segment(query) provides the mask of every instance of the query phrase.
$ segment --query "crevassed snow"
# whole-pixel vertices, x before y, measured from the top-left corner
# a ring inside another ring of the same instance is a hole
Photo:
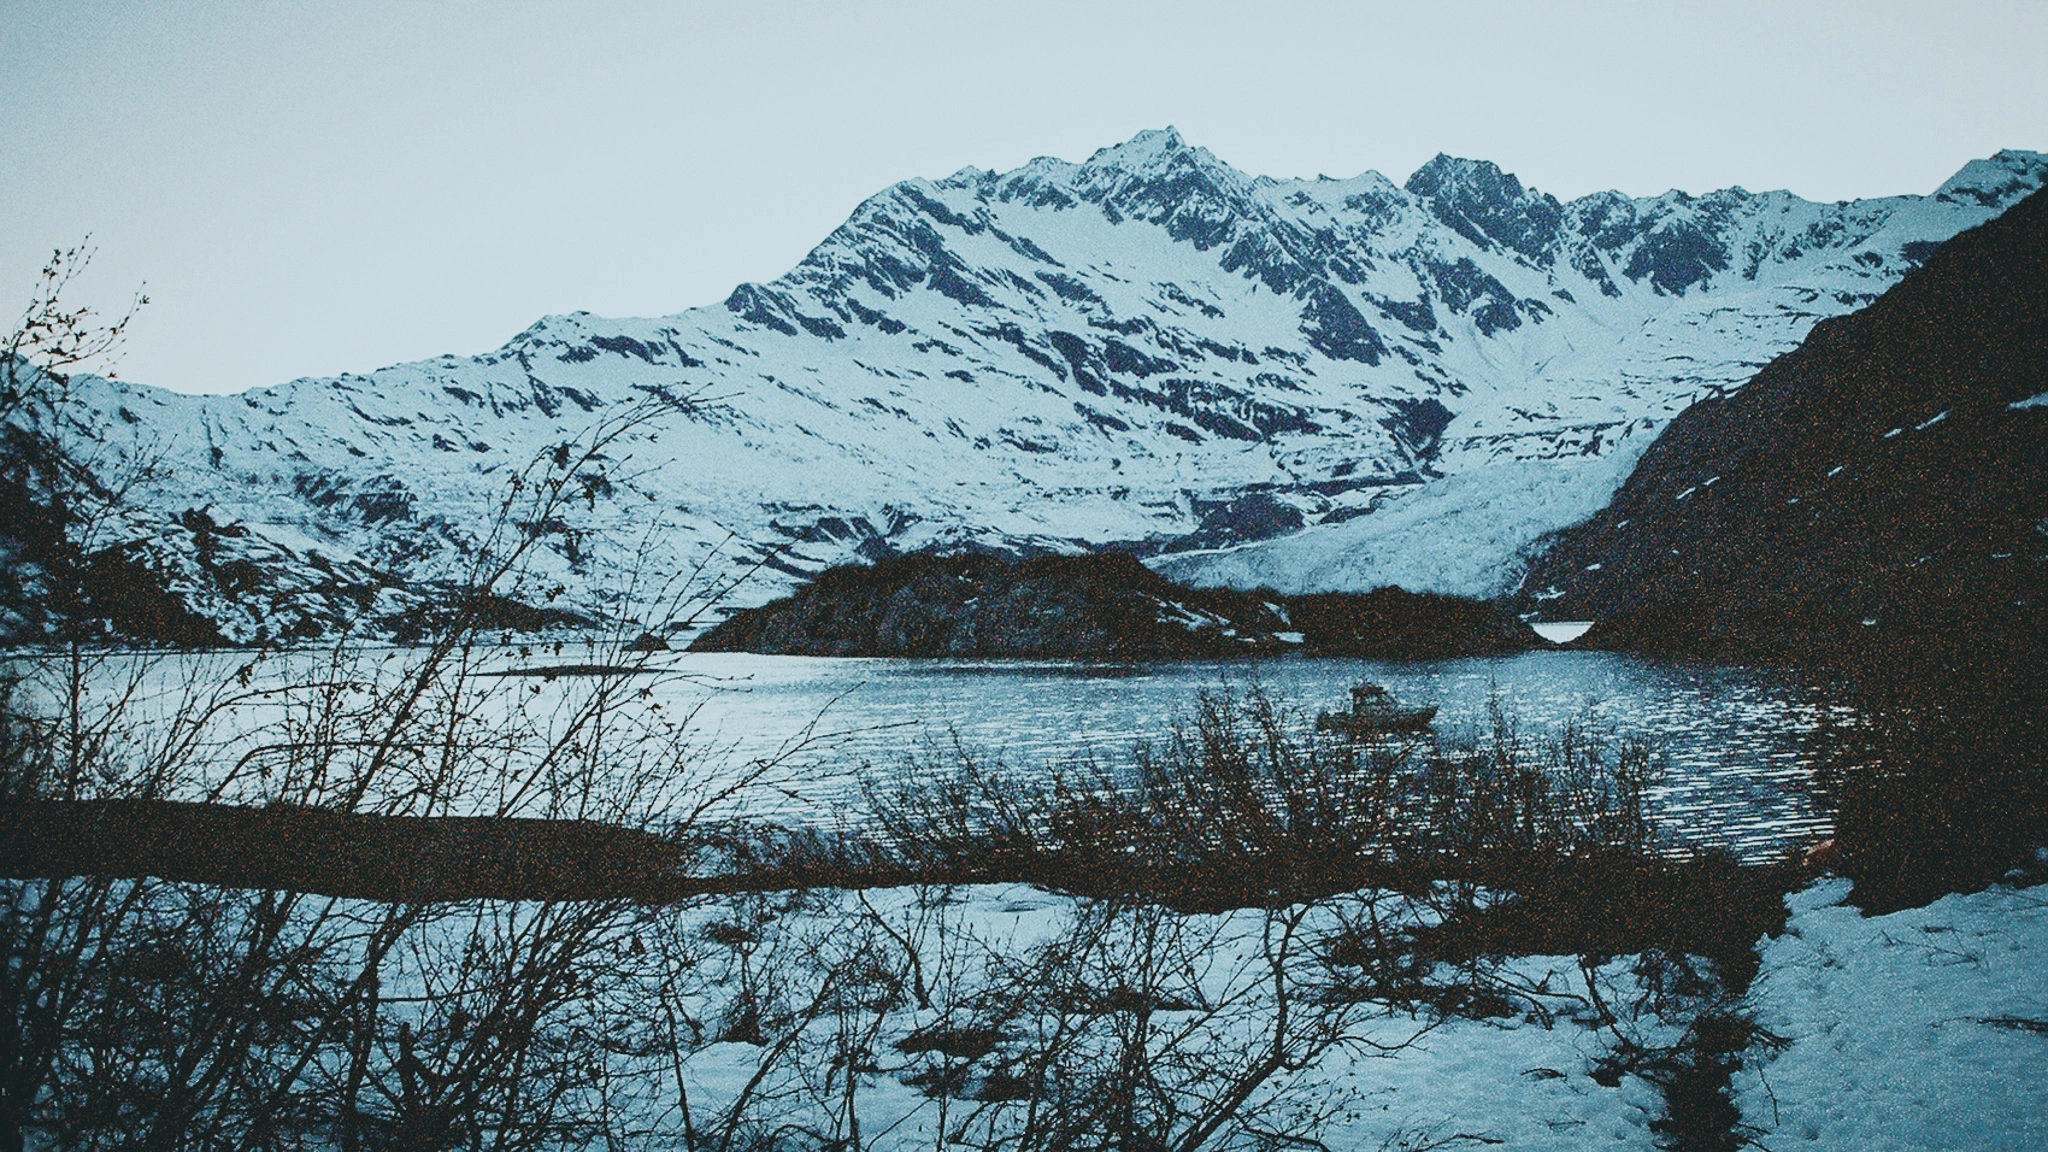
[[[1163,555],[1147,563],[1171,578],[1203,586],[1270,587],[1292,594],[1337,589],[1367,590],[1388,585],[1479,594],[1511,589],[1525,566],[1523,550],[1543,534],[1580,523],[1605,507],[1636,457],[1616,455],[1562,460],[1505,461],[1400,492],[1364,516],[1270,540],[1217,551]]]

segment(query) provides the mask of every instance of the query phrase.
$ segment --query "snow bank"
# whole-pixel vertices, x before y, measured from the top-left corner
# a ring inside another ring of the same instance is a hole
[[[2002,888],[1943,899],[1925,907],[1867,919],[1843,903],[1851,886],[1844,880],[1827,880],[1787,898],[1793,914],[1784,936],[1766,943],[1751,1000],[1760,1025],[1793,1042],[1778,1058],[1738,1074],[1734,1084],[1746,1123],[1761,1130],[1767,1147],[1858,1150],[2033,1149],[2048,1147],[2048,960],[2048,887]]]

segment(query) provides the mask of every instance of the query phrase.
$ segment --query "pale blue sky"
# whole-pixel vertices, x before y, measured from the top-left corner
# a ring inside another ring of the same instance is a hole
[[[1560,198],[1611,187],[1638,195],[1739,185],[1829,199],[1928,191],[1968,160],[2007,147],[2048,150],[2047,3],[1195,3],[816,4],[540,3],[236,4],[0,0],[0,297],[21,299],[47,251],[92,232],[100,253],[82,297],[112,307],[143,279],[154,301],[134,325],[121,375],[182,390],[222,391],[492,348],[549,311],[655,316],[722,299],[737,282],[779,276],[871,194],[900,178],[1014,166],[1040,154],[1080,160],[1097,148],[1167,123],[1242,170],[1279,176],[1352,175],[1373,168],[1398,181],[1438,151],[1493,160]]]

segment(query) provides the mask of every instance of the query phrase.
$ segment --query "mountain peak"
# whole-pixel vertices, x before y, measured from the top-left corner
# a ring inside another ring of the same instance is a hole
[[[1490,161],[1456,157],[1440,152],[1410,175],[1404,187],[1412,193],[1419,195],[1435,195],[1441,188],[1475,181],[1485,184],[1498,184],[1504,181],[1513,186],[1516,196],[1520,195],[1519,181]]]
[[[1255,179],[1161,127],[1076,162],[1041,157],[1014,171],[903,181],[870,198],[784,277],[736,287],[724,302],[652,319],[549,315],[494,353],[225,398],[180,397],[74,380],[86,412],[66,431],[93,460],[155,461],[154,442],[176,443],[114,543],[145,549],[166,590],[240,642],[349,626],[361,610],[401,622],[502,506],[505,467],[553,453],[567,437],[642,398],[717,397],[650,426],[613,503],[586,505],[592,534],[549,538],[538,561],[578,613],[611,614],[643,570],[772,573],[781,582],[853,557],[983,545],[1019,555],[1123,545],[1160,553],[1198,580],[1305,591],[1383,586],[1488,594],[1513,583],[1531,541],[1595,514],[1649,437],[1698,394],[1733,390],[1820,317],[1843,313],[1922,262],[1916,254],[1996,212],[1971,195],[2044,170],[2040,157],[2008,153],[1976,165],[1939,206],[1911,196],[1844,207],[1797,204],[1802,229],[1750,256],[1745,246],[1795,200],[1755,206],[1745,198],[1637,202],[1613,193],[1575,201],[1569,212],[1488,162],[1438,157],[1400,188],[1375,173],[1340,182]],[[19,619],[8,598],[25,584],[0,572],[0,642]],[[644,512],[663,509],[655,543]]]
[[[1148,129],[1139,132],[1128,141],[1097,150],[1085,163],[1091,167],[1110,167],[1137,172],[1162,170],[1183,157],[1205,159],[1211,163],[1219,163],[1207,150],[1189,146],[1175,128],[1170,125],[1162,129]]]
[[[1433,213],[1443,222],[1485,249],[1499,244],[1539,263],[1547,263],[1562,215],[1562,208],[1554,198],[1523,186],[1515,176],[1489,161],[1464,159],[1440,153],[1410,176],[1404,187],[1410,193],[1428,200]]]
[[[2006,208],[2048,181],[2048,155],[2020,150],[2002,150],[1989,158],[1970,161],[1936,190],[1935,199],[1950,201],[1967,201],[1986,207]]]

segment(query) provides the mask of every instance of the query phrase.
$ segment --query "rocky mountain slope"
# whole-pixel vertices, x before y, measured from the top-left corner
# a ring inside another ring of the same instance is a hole
[[[1776,360],[1734,395],[1695,404],[1657,438],[1607,510],[1562,536],[1530,573],[1524,603],[1555,619],[1598,619],[1584,643],[1728,655],[1793,655],[1855,641],[1960,635],[2041,644],[2048,605],[2048,193],[2036,193],[1994,221],[1955,237],[1868,309],[1817,325],[1799,349]]]
[[[504,522],[510,479],[598,423],[650,405],[578,473],[586,497],[539,526],[547,546],[531,587],[559,610],[609,619],[663,617],[678,585],[759,572],[729,603],[758,603],[834,563],[931,547],[985,546],[1016,555],[1125,545],[1182,581],[1299,591],[1384,586],[1487,595],[1515,587],[1532,541],[1598,510],[1654,435],[1692,400],[1734,388],[1824,318],[1864,306],[1957,231],[1981,223],[2043,183],[2048,157],[2014,151],[1971,163],[1933,195],[1815,205],[1783,192],[1590,196],[1562,204],[1484,162],[1438,157],[1398,186],[1382,176],[1286,181],[1244,175],[1169,131],[1147,132],[1078,164],[1042,158],[1013,171],[904,182],[874,197],[781,280],[741,286],[723,303],[656,320],[549,316],[495,351],[209,398],[83,377],[38,419],[126,497],[121,514],[98,522],[93,548],[156,573],[165,591],[235,640],[314,634],[360,614],[396,621],[422,581],[460,581],[492,525]]]

